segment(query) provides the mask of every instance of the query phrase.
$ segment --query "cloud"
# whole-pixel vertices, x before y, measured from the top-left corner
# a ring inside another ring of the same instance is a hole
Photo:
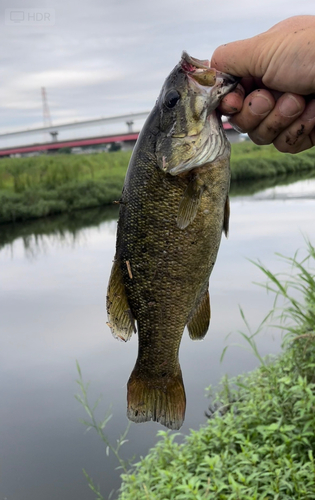
[[[217,0],[160,0],[156,2],[140,0],[92,0],[85,2],[78,0],[40,2],[28,0],[27,8],[38,7],[38,3],[55,10],[55,26],[5,26],[4,21],[4,9],[12,7],[11,1],[3,0],[0,15],[2,22],[0,41],[3,55],[0,68],[0,130],[30,126],[42,121],[42,112],[40,88],[46,86],[51,115],[58,117],[61,110],[72,119],[74,109],[78,118],[106,116],[146,110],[152,107],[165,79],[179,59],[183,48],[197,58],[211,58],[212,51],[219,45],[235,39],[245,38],[266,30],[285,17],[298,14],[315,14],[315,6],[313,1],[306,0],[295,3],[282,0],[266,0],[262,3],[245,0],[226,0],[223,8]]]

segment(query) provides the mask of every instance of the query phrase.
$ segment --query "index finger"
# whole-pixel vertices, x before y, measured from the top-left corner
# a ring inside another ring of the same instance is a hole
[[[242,108],[244,99],[245,92],[242,86],[238,84],[234,91],[227,94],[222,100],[219,106],[219,110],[221,114],[226,115],[231,115],[240,112]]]

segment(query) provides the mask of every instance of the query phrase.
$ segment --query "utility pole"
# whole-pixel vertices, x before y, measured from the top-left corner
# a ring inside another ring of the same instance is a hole
[[[46,127],[52,126],[52,125],[49,108],[47,98],[46,89],[47,88],[43,87],[41,89],[42,96],[43,112],[43,126]]]
[[[52,122],[49,109],[47,96],[46,89],[47,88],[43,87],[41,89],[42,98],[43,110],[43,126],[46,127],[52,127]],[[57,137],[58,133],[57,131],[51,131],[50,133],[52,141],[55,142],[57,141]]]

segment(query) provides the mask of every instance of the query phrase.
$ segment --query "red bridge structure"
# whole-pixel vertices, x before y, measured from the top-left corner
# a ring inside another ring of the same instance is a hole
[[[68,148],[83,147],[115,143],[125,143],[134,144],[138,138],[139,132],[135,133],[130,133],[118,135],[88,138],[84,139],[78,139],[63,141],[50,142],[31,145],[14,147],[2,149],[0,149],[0,156],[9,156],[17,154],[23,154],[39,152],[55,152],[63,148]]]
[[[138,137],[140,132],[134,132],[131,130],[133,122],[129,118],[144,118],[149,114],[145,112],[131,115],[122,115],[113,117],[77,122],[55,126],[44,127],[36,129],[27,130],[23,130],[16,132],[11,132],[0,134],[0,139],[10,136],[15,136],[25,134],[44,132],[49,132],[52,137],[52,141],[29,144],[0,148],[0,157],[5,157],[15,155],[28,155],[44,153],[54,153],[63,148],[82,148],[82,153],[87,146],[91,148],[102,145],[118,144],[125,146],[133,147]],[[65,129],[81,127],[88,127],[92,125],[96,125],[114,121],[125,121],[128,127],[129,131],[126,133],[111,135],[106,135],[65,140],[60,141],[56,140],[59,129]],[[224,122],[223,126],[231,143],[239,140],[239,135],[228,122]]]

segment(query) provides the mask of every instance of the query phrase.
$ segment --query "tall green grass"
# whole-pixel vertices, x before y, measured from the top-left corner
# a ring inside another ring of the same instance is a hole
[[[93,155],[69,155],[43,156],[31,158],[4,159],[0,161],[0,223],[19,221],[87,208],[110,204],[120,198],[124,178],[130,155],[127,151],[117,153]]]
[[[249,141],[232,145],[231,168],[231,174],[232,181],[238,181],[270,177],[274,177],[280,175],[295,173],[301,173],[315,169],[315,148],[306,151],[295,155],[286,154],[278,152],[272,145],[268,146],[258,146]]]
[[[315,498],[315,262],[315,248],[308,242],[304,256],[298,253],[292,257],[282,257],[288,265],[287,273],[275,274],[261,264],[257,264],[268,280],[263,286],[275,296],[274,307],[260,325],[269,328],[275,327],[284,333],[284,352],[273,362],[261,359],[262,363],[258,369],[244,376],[224,381],[222,390],[211,401],[208,413],[208,422],[195,431],[191,430],[182,444],[176,443],[176,433],[161,431],[157,434],[160,439],[147,455],[121,476],[122,484],[116,498],[124,500],[308,500]],[[255,336],[258,332],[251,334],[243,333],[243,337],[257,355]],[[92,480],[88,477],[90,486],[97,495],[98,500],[105,499],[95,487]],[[86,425],[91,424],[91,408],[81,401],[90,418]],[[92,427],[96,427],[92,418]]]
[[[120,197],[124,179],[131,152],[121,152],[103,153],[95,155],[71,155],[67,154],[51,155],[45,155],[29,158],[5,158],[0,160],[0,223],[11,222],[41,217],[59,213],[109,204]],[[295,173],[303,175],[307,172],[315,169],[315,149],[296,155],[287,155],[279,153],[271,146],[256,146],[247,140],[246,142],[232,145],[232,157],[231,161],[232,181],[236,184],[244,181],[262,179],[271,179],[277,176]]]
[[[176,444],[174,436],[167,432],[160,432],[161,439],[148,455],[135,466],[134,470],[124,475],[119,500],[136,499],[140,500],[179,499],[203,500],[207,499],[234,500],[272,499],[285,500],[299,499],[308,500],[315,497],[315,343],[315,248],[308,242],[305,255],[301,257],[299,253],[291,258],[282,257],[290,267],[286,274],[274,274],[262,265],[257,264],[269,280],[264,286],[275,295],[274,308],[265,320],[265,327],[274,325],[283,330],[285,351],[275,363],[264,362],[259,369],[247,375],[225,382],[223,390],[211,403],[208,424],[196,431],[192,431],[183,444]],[[250,337],[243,335],[247,342],[257,351],[253,333]]]
[[[27,158],[5,158],[0,160],[0,189],[6,189],[15,193],[22,193],[31,189],[56,189],[61,186],[70,182],[74,182],[90,180],[109,180],[117,177],[120,182],[124,177],[125,173],[130,157],[130,152],[118,152],[114,153],[104,153],[92,155],[69,155],[65,154],[53,155],[42,155],[37,157]]]

